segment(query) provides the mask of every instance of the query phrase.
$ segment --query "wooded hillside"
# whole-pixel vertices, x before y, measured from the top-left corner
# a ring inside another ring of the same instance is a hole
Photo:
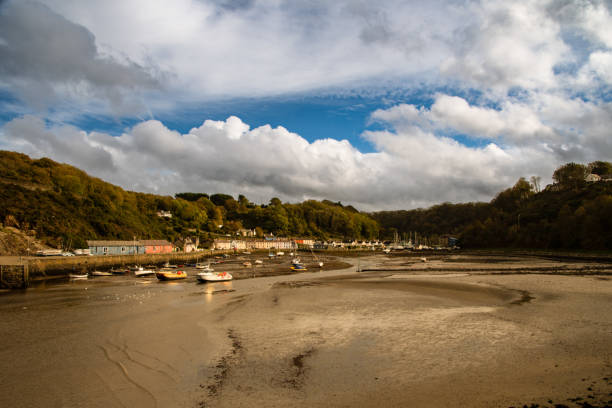
[[[500,192],[490,203],[442,204],[430,208],[405,211],[385,211],[372,214],[373,218],[380,222],[382,235],[388,239],[392,238],[395,232],[403,233],[416,232],[419,236],[435,238],[442,235],[452,235],[460,239],[461,246],[467,248],[495,248],[510,247],[523,248],[612,249],[612,181],[603,181],[612,178],[612,165],[607,162],[597,161],[587,165],[569,163],[557,169],[553,175],[554,184],[539,192],[538,179],[529,182],[521,177],[513,187]],[[601,177],[602,181],[586,182],[585,177],[589,174],[595,174]]]
[[[268,204],[254,204],[241,194],[237,198],[221,193],[212,194],[187,192],[171,197],[127,191],[93,177],[74,167],[47,159],[34,160],[23,154],[0,150],[0,219],[6,227],[17,227],[53,246],[68,248],[84,247],[88,239],[167,239],[172,242],[184,237],[197,237],[204,241],[235,232],[242,228],[255,229],[259,237],[268,232],[280,236],[309,237],[317,239],[393,239],[394,235],[412,232],[436,242],[437,238],[451,235],[460,239],[461,246],[468,248],[514,247],[531,248],[612,249],[612,181],[585,182],[585,176],[594,174],[603,179],[612,177],[612,164],[600,161],[585,165],[569,163],[557,169],[552,176],[556,183],[541,191],[536,177],[530,182],[522,178],[512,187],[501,192],[489,203],[440,204],[424,209],[362,213],[352,207],[325,200],[321,201],[310,200],[300,203],[284,203],[273,197]],[[172,218],[158,217],[158,211],[171,212]]]
[[[378,224],[367,215],[338,203],[312,201],[296,204],[283,203],[275,197],[266,205],[256,205],[241,195],[237,200],[226,194],[178,193],[176,198],[128,191],[88,175],[75,167],[58,163],[46,158],[34,160],[23,154],[0,150],[0,220],[7,226],[18,227],[24,230],[34,230],[37,237],[52,245],[73,248],[85,247],[88,239],[130,239],[164,238],[173,242],[182,237],[196,236],[205,241],[219,234],[234,233],[241,228],[257,229],[259,234],[270,233],[277,235],[321,238],[344,237],[359,239],[370,239],[378,236]],[[157,211],[171,211],[172,218],[158,217]]]

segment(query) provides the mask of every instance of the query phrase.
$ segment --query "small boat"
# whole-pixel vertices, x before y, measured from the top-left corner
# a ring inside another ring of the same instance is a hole
[[[68,275],[70,279],[78,280],[79,279],[86,279],[88,278],[88,274],[70,274]]]
[[[263,261],[261,260],[255,260],[254,263],[258,265],[264,264],[263,263]]]
[[[304,265],[298,264],[294,264],[291,266],[291,270],[294,271],[306,271],[307,269]]]
[[[177,265],[169,264],[171,263],[167,262],[162,266],[165,268],[169,268],[176,269],[177,267]]]
[[[280,251],[275,255],[280,256],[284,256],[284,252]]]
[[[112,276],[112,274],[111,272],[103,271],[98,271],[96,270],[91,273],[92,276]]]
[[[243,266],[248,267],[252,266],[251,262],[245,262],[244,261]]]
[[[202,270],[204,272],[212,272],[215,270],[209,265],[211,264],[196,264],[195,268]]]
[[[123,269],[117,269],[113,268],[109,271],[113,274],[124,274],[129,270]]]
[[[137,277],[151,275],[155,274],[155,271],[151,269],[146,269],[142,267],[139,267],[138,269],[134,271],[134,275]]]
[[[227,272],[201,272],[197,274],[197,279],[201,282],[208,282],[229,281],[233,279],[231,274]]]
[[[311,247],[311,253],[316,261],[319,268],[322,268],[324,264],[321,260],[317,257]]]
[[[299,258],[295,258],[292,260],[292,264],[297,265],[297,264],[301,264],[301,262]]]
[[[156,272],[156,277],[160,280],[164,281],[171,280],[176,280],[183,279],[187,278],[187,273],[181,270],[168,270],[161,269],[161,270]]]

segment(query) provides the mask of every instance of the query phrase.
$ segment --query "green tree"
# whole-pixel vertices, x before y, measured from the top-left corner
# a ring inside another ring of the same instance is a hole
[[[589,163],[587,167],[589,173],[596,174],[600,176],[608,175],[612,175],[612,163],[605,161],[596,161]]]
[[[576,189],[585,184],[585,178],[588,173],[588,168],[584,165],[571,162],[573,163],[568,163],[556,169],[552,176],[553,180],[557,183],[563,188],[569,188]]]

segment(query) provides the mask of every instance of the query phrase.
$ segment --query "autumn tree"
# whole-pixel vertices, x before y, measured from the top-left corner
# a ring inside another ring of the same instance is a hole
[[[608,175],[612,175],[612,163],[605,161],[596,161],[589,163],[587,167],[589,173],[595,174],[601,176]]]
[[[564,165],[556,169],[552,176],[553,180],[557,183],[563,188],[571,188],[575,189],[581,187],[585,182],[585,177],[587,176],[588,172],[587,166],[580,164],[571,162]]]

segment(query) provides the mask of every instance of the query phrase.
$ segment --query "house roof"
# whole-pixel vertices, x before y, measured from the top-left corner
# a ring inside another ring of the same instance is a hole
[[[109,240],[88,240],[87,243],[88,246],[104,246],[108,247],[117,246],[152,246],[152,245],[159,246],[171,245],[172,244],[165,240],[143,240],[131,241]]]
[[[138,242],[145,246],[164,246],[171,245],[171,243],[166,240],[140,240]]]
[[[138,245],[140,241],[131,241],[109,240],[88,240],[87,242],[88,246],[131,246]]]

